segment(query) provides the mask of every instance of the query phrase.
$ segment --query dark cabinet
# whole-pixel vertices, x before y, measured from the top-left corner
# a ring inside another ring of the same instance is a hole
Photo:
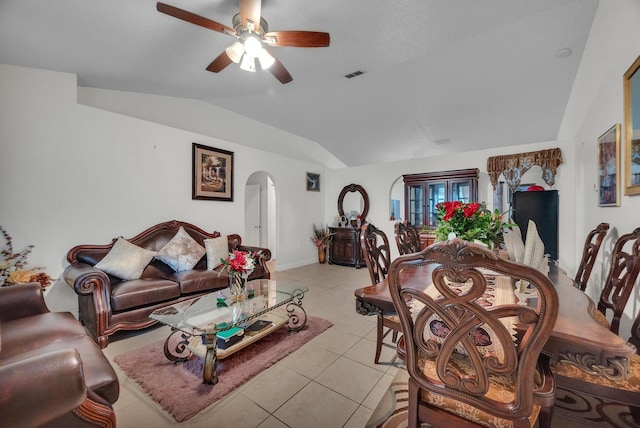
[[[465,169],[447,171],[404,175],[403,179],[405,187],[405,218],[413,225],[419,228],[426,226],[430,228],[436,228],[438,223],[436,205],[442,202],[450,201],[473,202],[477,201],[479,169]]]
[[[522,192],[518,191],[513,194],[512,215],[513,220],[519,227],[521,231],[523,241],[526,240],[529,219],[536,223],[536,228],[545,248],[545,254],[549,254],[551,260],[558,260],[558,239],[559,225],[558,221],[559,211],[559,196],[557,190],[549,190],[547,191],[532,191]]]
[[[329,230],[333,235],[329,253],[329,263],[348,266],[354,266],[359,269],[365,264],[362,253],[360,243],[360,229],[352,227],[329,227]]]

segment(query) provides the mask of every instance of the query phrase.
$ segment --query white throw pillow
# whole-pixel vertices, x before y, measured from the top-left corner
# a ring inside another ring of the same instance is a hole
[[[225,235],[218,237],[204,240],[207,256],[207,266],[209,270],[213,270],[222,264],[220,260],[226,258],[229,254],[229,250],[228,237]]]
[[[107,255],[99,262],[94,267],[106,273],[125,280],[131,280],[140,278],[143,272],[146,267],[157,253],[153,251],[147,250],[129,242],[123,238],[119,237]]]
[[[198,262],[205,254],[205,249],[186,232],[182,225],[175,236],[159,251],[155,257],[169,266],[176,272],[186,271],[193,269]]]

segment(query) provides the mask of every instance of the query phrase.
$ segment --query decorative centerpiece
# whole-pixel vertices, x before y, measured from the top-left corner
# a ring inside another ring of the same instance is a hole
[[[321,224],[318,227],[315,223],[313,226],[313,234],[311,240],[318,249],[318,259],[320,264],[326,263],[326,250],[330,244],[331,239],[333,235],[325,225]]]
[[[484,204],[480,204],[476,202],[469,203],[465,203],[458,201],[448,201],[436,205],[437,215],[439,221],[438,226],[435,231],[436,241],[443,241],[457,237],[470,242],[480,242],[492,249],[497,247],[504,242],[503,233],[504,229],[512,227],[516,224],[503,221],[504,215],[497,209],[492,212],[485,208]]]
[[[260,251],[252,253],[243,251],[234,250],[227,258],[221,260],[223,267],[221,271],[228,270],[230,277],[229,287],[232,294],[238,298],[246,296],[246,283],[247,279],[255,269],[255,266],[263,256]]]
[[[38,282],[44,288],[51,284],[51,278],[45,273],[41,267],[26,268],[27,258],[34,246],[29,244],[25,249],[18,253],[13,253],[12,240],[11,236],[0,226],[0,233],[4,236],[5,244],[0,253],[0,286],[6,286],[23,283]]]

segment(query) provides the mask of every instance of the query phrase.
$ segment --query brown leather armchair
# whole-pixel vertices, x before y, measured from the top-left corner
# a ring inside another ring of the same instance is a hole
[[[117,401],[119,394],[119,385],[117,377],[109,362],[78,321],[69,313],[50,312],[45,304],[39,283],[0,287],[0,386],[0,426],[95,427],[115,427],[115,415],[112,405]]]

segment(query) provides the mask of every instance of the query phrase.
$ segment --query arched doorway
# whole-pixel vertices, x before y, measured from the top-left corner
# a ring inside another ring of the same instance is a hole
[[[245,187],[245,231],[243,237],[243,244],[251,246],[256,246],[269,248],[272,254],[272,259],[276,258],[277,251],[276,232],[276,199],[275,186],[269,174],[263,171],[253,172],[247,180]]]

